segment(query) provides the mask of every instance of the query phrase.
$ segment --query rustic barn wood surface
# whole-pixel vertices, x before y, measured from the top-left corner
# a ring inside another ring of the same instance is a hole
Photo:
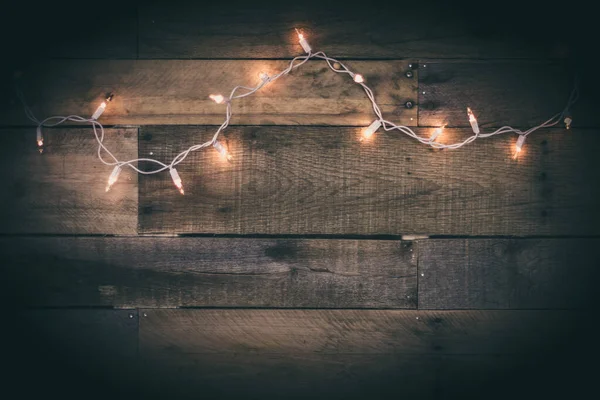
[[[600,129],[590,68],[582,68],[581,23],[565,27],[546,7],[514,14],[515,6],[491,4],[485,19],[470,5],[432,7],[430,3],[330,6],[324,2],[274,2],[209,4],[109,2],[88,12],[76,5],[10,6],[0,33],[7,41],[0,83],[0,162],[4,178],[0,198],[0,273],[3,307],[2,339],[6,349],[2,391],[19,393],[6,398],[134,398],[299,398],[357,399],[576,398],[587,396],[595,378],[587,365],[599,356],[594,342],[600,257],[600,172],[595,141]],[[141,176],[126,168],[108,194],[104,189],[111,167],[98,162],[95,139],[89,127],[72,123],[44,130],[44,152],[36,149],[34,125],[26,118],[13,86],[18,84],[36,116],[91,114],[108,92],[116,94],[100,121],[106,124],[105,143],[121,160],[147,156],[167,161],[192,144],[207,141],[224,118],[225,107],[208,100],[209,93],[226,93],[238,84],[257,84],[259,72],[273,73],[286,67],[290,57],[302,54],[293,27],[302,28],[313,47],[341,60],[366,78],[386,118],[407,125],[425,136],[441,125],[447,126],[439,140],[450,144],[471,135],[465,108],[472,107],[485,131],[507,125],[523,128],[542,122],[564,107],[576,73],[580,77],[581,99],[573,108],[573,129],[566,130],[563,123],[529,135],[519,159],[513,159],[514,134],[479,140],[458,150],[435,151],[397,132],[377,132],[370,141],[359,141],[361,129],[374,119],[370,103],[356,84],[314,60],[256,95],[234,104],[231,124],[220,138],[234,157],[228,164],[212,149],[192,154],[178,167],[187,194],[180,196],[167,173]],[[542,29],[547,18],[553,29]]]

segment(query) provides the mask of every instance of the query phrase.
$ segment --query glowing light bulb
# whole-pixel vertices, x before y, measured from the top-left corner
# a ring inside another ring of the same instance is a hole
[[[224,102],[225,100],[225,98],[221,95],[220,94],[216,95],[211,94],[209,97],[210,98],[218,104],[220,104]]]
[[[298,35],[300,45],[302,46],[303,50],[307,53],[311,53],[312,50],[310,46],[304,37],[304,36],[296,27],[296,31]]]
[[[266,72],[262,72],[259,74],[259,78],[263,81],[267,81],[269,78],[268,74],[264,73]]]
[[[362,133],[363,135],[363,139],[369,139],[373,134],[381,125],[381,121],[379,120],[374,120],[368,127],[364,129]]]
[[[172,168],[169,170],[174,184],[179,190],[182,195],[184,195],[184,191],[181,178],[180,177],[176,169],[174,168]]]
[[[121,172],[121,167],[120,165],[116,165],[108,179],[108,182],[106,188],[106,192],[108,192],[112,186],[117,180],[119,175]]]
[[[570,116],[566,116],[568,117],[564,118],[564,121],[566,129],[570,129],[572,122],[573,121],[571,117]]]
[[[224,158],[226,160],[229,162],[232,162],[233,158],[229,152],[225,148],[222,144],[222,143],[217,140],[213,144],[213,146]]]
[[[470,124],[474,133],[477,134],[480,132],[477,120],[472,111],[468,106],[467,108],[467,112],[469,119]]]
[[[440,127],[440,128],[435,129],[431,136],[430,137],[429,141],[432,142],[442,134],[444,127]]]
[[[515,147],[515,152],[513,158],[516,159],[521,151],[526,137],[525,135],[520,135],[518,139],[517,140]]]
[[[360,83],[364,82],[364,79],[362,75],[360,74],[355,74],[354,79],[354,80],[356,83]]]
[[[41,151],[41,149],[43,146],[43,138],[41,126],[38,126],[36,129],[36,142]]]
[[[91,119],[96,120],[102,115],[105,110],[107,106],[107,103],[111,102],[114,96],[115,95],[111,93],[100,105],[95,111],[92,116]]]

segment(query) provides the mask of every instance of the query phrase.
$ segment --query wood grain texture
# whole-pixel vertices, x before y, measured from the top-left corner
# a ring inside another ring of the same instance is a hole
[[[600,243],[597,239],[436,239],[419,241],[419,309],[537,309],[592,308],[597,305],[595,290],[600,262],[600,255],[597,250]]]
[[[153,393],[169,393],[182,398],[194,397],[200,391],[211,397],[237,397],[247,393],[258,398],[280,398],[287,389],[293,398],[394,398],[400,395],[430,399],[457,398],[480,398],[481,391],[493,389],[490,398],[505,398],[513,392],[513,397],[524,398],[542,393],[586,393],[576,382],[592,374],[582,364],[593,347],[593,332],[578,327],[578,322],[588,322],[593,313],[569,311],[437,311],[353,310],[140,310],[140,355],[145,365],[143,377]],[[551,387],[543,384],[550,378],[559,382]],[[572,367],[565,371],[564,364]]]
[[[408,397],[423,399],[433,399],[436,389],[436,370],[441,367],[442,362],[434,356],[351,355],[313,354],[236,354],[185,354],[154,358],[143,356],[144,364],[142,378],[144,394],[160,397],[167,395],[178,399],[197,398],[198,393],[202,393],[204,398],[238,398],[242,397],[263,398],[323,399],[388,398],[401,394]]]
[[[400,397],[424,399],[475,399],[486,393],[486,398],[499,399],[511,398],[524,399],[545,395],[551,398],[560,393],[566,396],[580,394],[584,396],[593,387],[592,380],[583,380],[582,376],[591,377],[592,373],[575,362],[582,362],[585,357],[553,353],[547,356],[505,355],[412,355],[362,354],[264,354],[256,353],[238,354],[182,354],[165,357],[144,357],[141,378],[143,398],[159,398],[196,399],[201,392],[204,398],[237,398],[352,399],[387,399]],[[574,362],[568,371],[560,367],[569,362]],[[547,385],[548,379],[556,379],[554,385]]]
[[[76,309],[29,310],[6,308],[3,311],[3,323],[0,335],[6,344],[3,354],[3,362],[10,366],[3,374],[3,391],[16,390],[23,399],[38,398],[44,395],[55,394],[62,399],[89,398],[119,398],[126,393],[130,396],[136,392],[132,384],[136,383],[138,375],[134,369],[137,365],[138,323],[136,310],[123,311],[92,309]]]
[[[488,131],[495,127],[507,125],[521,128],[539,125],[564,109],[574,84],[575,71],[567,67],[564,63],[544,61],[528,62],[484,61],[429,61],[419,63],[419,126],[434,126],[469,127],[469,122],[466,112],[467,107],[472,108],[480,126]],[[589,80],[584,80],[579,85],[583,94],[572,109],[574,120],[573,126],[580,127],[598,126],[598,120],[590,100],[596,96],[587,90]],[[564,127],[562,120],[557,127]]]
[[[186,191],[185,196],[179,195],[167,173],[140,177],[140,232],[151,233],[380,234],[511,235],[598,235],[600,224],[600,212],[596,204],[600,198],[600,187],[588,184],[600,178],[600,167],[594,161],[595,151],[588,143],[596,131],[555,129],[531,134],[517,162],[512,157],[515,137],[505,135],[481,140],[455,151],[435,151],[399,133],[377,133],[371,142],[359,142],[360,128],[264,127],[235,127],[227,130],[222,138],[235,158],[232,165],[223,161],[215,150],[209,149],[192,154],[177,167]],[[215,128],[197,127],[143,127],[140,131],[140,155],[152,154],[160,160],[169,160],[192,143],[200,143],[211,138]],[[465,129],[446,129],[441,141],[449,143],[463,139],[473,133]],[[416,132],[427,136],[430,130],[422,128]]]
[[[474,17],[466,5],[459,7],[441,3],[435,4],[378,2],[360,5],[344,3],[333,5],[329,2],[304,1],[300,2],[276,2],[267,0],[256,3],[238,1],[198,5],[169,3],[141,5],[139,10],[140,58],[273,58],[290,57],[303,53],[293,28],[301,28],[315,50],[323,50],[335,57],[377,58],[420,57],[465,58],[500,57],[505,58],[564,57],[569,53],[565,37],[548,31],[543,35],[533,27],[534,19],[521,24],[519,34],[491,23],[487,19]],[[499,18],[498,12],[506,13],[508,7],[499,7],[491,3],[487,11]],[[514,12],[509,14],[514,22],[520,16]]]
[[[110,192],[105,193],[106,182],[113,168],[99,162],[96,152],[97,144],[91,129],[47,129],[44,133],[45,151],[40,155],[35,141],[36,133],[33,129],[4,129],[0,131],[0,162],[3,169],[8,172],[4,184],[4,189],[0,194],[0,233],[20,233],[118,234],[135,234],[137,226],[137,202],[138,196],[137,175],[128,170],[124,170]],[[132,159],[137,157],[137,129],[129,128],[105,129],[105,142],[119,159]]]
[[[288,355],[343,354],[534,354],[561,346],[571,335],[576,336],[573,321],[590,316],[587,312],[566,311],[428,311],[404,310],[169,310],[147,309],[140,313],[140,354],[149,357],[188,354],[284,354]]]
[[[208,96],[217,92],[227,96],[236,85],[258,85],[260,71],[273,75],[289,66],[289,61],[246,60],[230,61],[208,60],[165,60],[161,61],[139,60],[60,60],[34,64],[21,75],[20,84],[32,110],[39,117],[73,114],[85,116],[91,115],[108,93],[114,92],[115,96],[100,120],[103,124],[220,124],[224,121],[226,107],[213,102]],[[233,104],[233,118],[230,124],[291,125],[368,125],[374,118],[372,107],[362,88],[347,76],[331,71],[324,61],[312,60],[248,98],[237,99]],[[381,110],[388,117],[408,125],[417,125],[417,108],[407,109],[404,104],[409,100],[416,104],[417,74],[409,79],[405,75],[409,61],[348,61],[347,66],[362,74],[374,92]],[[0,124],[27,124],[20,102],[13,95],[0,103]]]
[[[416,308],[416,252],[411,242],[363,240],[299,240],[202,238],[0,238],[2,276],[13,285],[3,293],[4,303],[44,306],[184,307],[241,307]]]

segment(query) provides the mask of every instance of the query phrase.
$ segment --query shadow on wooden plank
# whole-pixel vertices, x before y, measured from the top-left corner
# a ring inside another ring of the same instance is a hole
[[[139,8],[140,58],[270,58],[291,57],[302,53],[293,28],[301,28],[312,46],[333,56],[352,58],[442,57],[447,58],[511,58],[566,57],[569,53],[572,38],[566,33],[545,29],[542,34],[539,29],[541,15],[552,15],[543,6],[535,10],[535,18],[527,18],[534,12],[519,2],[519,12],[513,12],[507,4],[488,4],[485,8],[478,4],[451,4],[444,2],[377,2],[349,4],[342,2],[318,2],[307,0],[300,2],[276,2],[267,0],[256,3],[237,1],[222,3],[193,4],[177,2],[147,2]],[[507,24],[519,24],[519,30],[505,29]],[[506,23],[492,23],[503,19]]]
[[[584,351],[591,344],[592,334],[575,327],[576,321],[586,322],[592,314],[551,311],[483,311],[471,312],[275,310],[144,310],[140,317],[140,350],[143,363],[141,381],[147,393],[160,397],[170,393],[177,398],[192,398],[200,393],[212,398],[236,398],[243,395],[252,398],[394,398],[403,396],[431,399],[458,398],[480,398],[483,392],[490,398],[530,398],[535,395],[584,394],[589,387],[591,371],[586,369]]]
[[[137,312],[93,309],[68,310],[64,309],[44,310],[27,310],[5,309],[2,333],[3,342],[7,344],[3,357],[5,363],[10,366],[3,374],[3,390],[9,393],[18,393],[18,398],[31,399],[43,396],[55,396],[66,399],[87,398],[95,399],[106,398],[129,398],[138,393],[136,365],[137,359]]]
[[[41,155],[37,149],[35,128],[27,129],[4,129],[0,131],[0,166],[9,172],[0,195],[0,233],[85,234],[135,234],[137,230],[137,201],[138,195],[137,174],[126,168],[110,192],[105,193],[106,183],[112,167],[103,165],[96,156],[97,142],[91,129],[48,129],[44,131],[44,150]],[[105,129],[106,146],[120,159],[132,159],[137,157],[137,129],[133,128]]]
[[[372,240],[298,240],[211,238],[45,238],[0,238],[0,262],[3,279],[13,284],[2,293],[3,303],[46,307],[71,306],[166,307],[291,307],[358,308],[416,308],[416,252],[411,242]]]
[[[595,288],[599,272],[600,258],[598,251],[599,239],[433,239],[419,241],[419,309],[563,309],[568,308],[593,309],[599,306]]]

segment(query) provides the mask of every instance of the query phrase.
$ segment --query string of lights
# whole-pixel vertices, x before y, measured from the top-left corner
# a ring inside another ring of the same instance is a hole
[[[508,126],[504,126],[492,132],[482,133],[472,109],[467,106],[467,114],[473,134],[462,141],[450,144],[442,143],[438,141],[445,127],[436,128],[430,136],[420,136],[407,126],[397,125],[385,119],[372,91],[366,84],[363,76],[352,71],[340,61],[328,56],[322,51],[314,52],[302,33],[296,29],[300,45],[306,54],[292,59],[287,68],[272,77],[263,72],[259,74],[260,83],[254,87],[240,85],[233,88],[228,97],[218,94],[212,94],[208,97],[216,103],[225,105],[225,119],[210,140],[200,144],[195,144],[180,153],[169,163],[149,158],[138,158],[121,162],[104,144],[104,127],[98,120],[107,108],[113,98],[112,93],[100,104],[90,118],[74,115],[50,117],[39,121],[28,106],[21,92],[17,89],[19,97],[23,103],[27,117],[36,124],[36,141],[41,154],[44,148],[43,127],[53,127],[68,121],[82,123],[89,123],[93,130],[98,146],[97,154],[100,161],[113,169],[108,179],[106,189],[107,193],[116,182],[123,168],[128,167],[141,174],[155,174],[168,170],[176,188],[184,195],[183,183],[176,166],[184,161],[190,153],[212,146],[226,161],[233,162],[233,157],[219,139],[219,135],[228,127],[232,117],[232,104],[234,100],[249,96],[301,66],[311,59],[324,60],[332,71],[349,75],[356,84],[360,85],[371,102],[373,111],[376,117],[370,125],[363,129],[361,140],[369,140],[381,127],[386,131],[397,130],[422,143],[437,149],[457,149],[478,139],[508,133],[518,134],[513,157],[516,159],[522,150],[526,137],[539,129],[556,126],[562,119],[569,130],[572,122],[570,109],[579,97],[578,85],[576,83],[563,110],[542,123],[524,131]],[[137,167],[142,162],[154,165],[154,169],[144,170]]]

